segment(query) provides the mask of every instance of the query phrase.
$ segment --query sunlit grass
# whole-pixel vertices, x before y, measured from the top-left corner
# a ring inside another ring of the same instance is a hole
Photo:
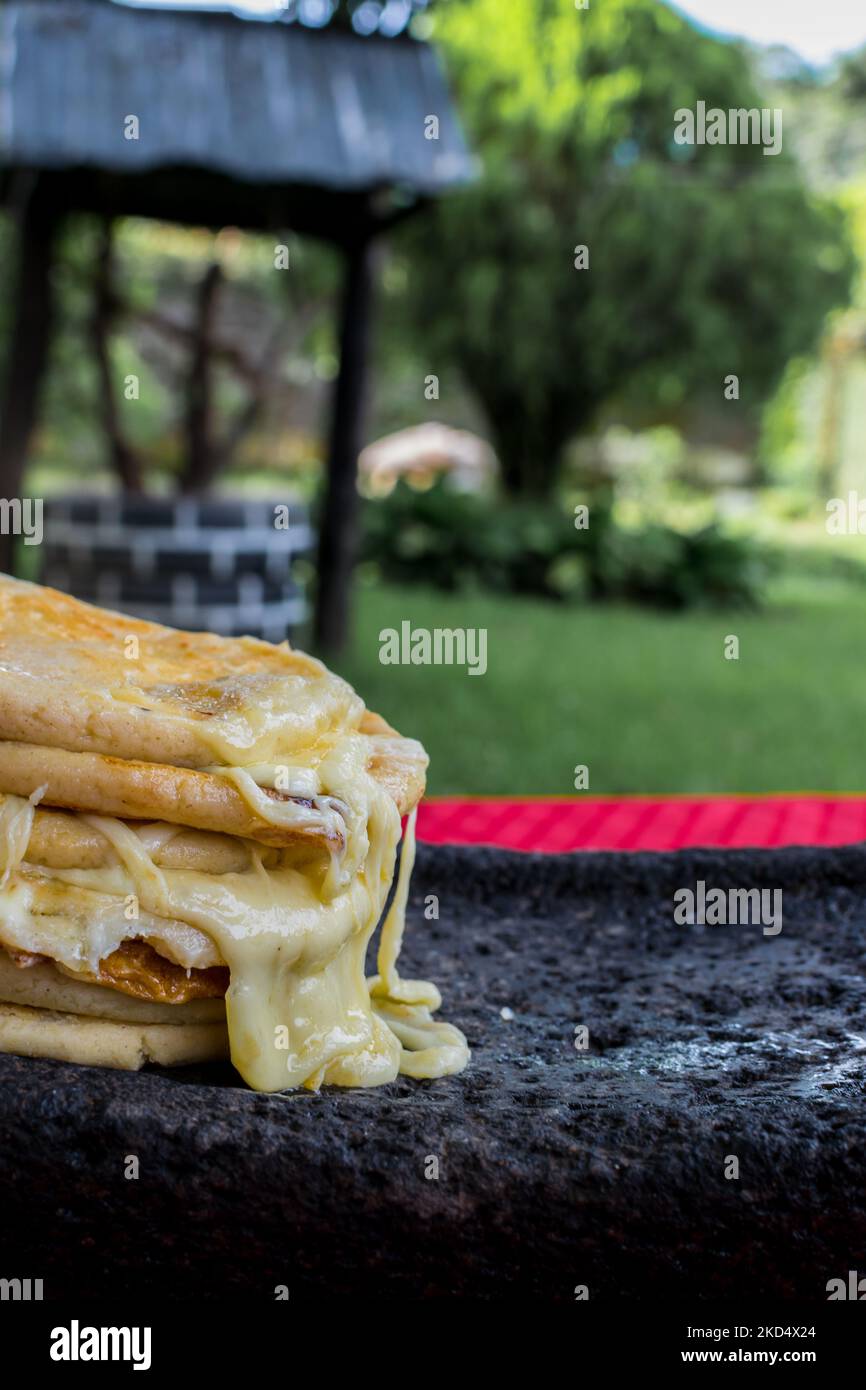
[[[589,765],[591,793],[866,790],[866,590],[833,582],[797,584],[792,578],[765,612],[665,614],[631,607],[569,606],[501,597],[447,595],[415,589],[369,588],[359,591],[354,649],[338,665],[369,702],[402,730],[421,738],[431,755],[429,788],[434,793],[569,794],[576,763]],[[406,619],[421,627],[487,627],[489,671],[480,678],[449,667],[382,666],[378,661],[379,632]],[[740,637],[740,660],[724,660],[724,638],[731,633]]]

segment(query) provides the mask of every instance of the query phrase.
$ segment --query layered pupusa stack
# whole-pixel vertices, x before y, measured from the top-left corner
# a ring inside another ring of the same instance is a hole
[[[460,1071],[469,1057],[460,1031],[432,1018],[441,1001],[433,984],[401,980],[396,970],[413,850],[414,812],[423,791],[427,758],[419,743],[401,737],[319,662],[284,645],[182,632],[93,608],[54,591],[3,577],[0,586],[0,1050],[134,1069],[149,1060],[174,1065],[228,1055],[249,1085],[268,1092],[298,1085],[380,1085],[402,1072],[426,1078]],[[403,814],[409,817],[397,891],[382,930],[378,975],[365,979],[365,954],[392,885]]]

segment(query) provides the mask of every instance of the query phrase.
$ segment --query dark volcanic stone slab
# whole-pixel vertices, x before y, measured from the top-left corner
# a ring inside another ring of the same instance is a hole
[[[555,858],[421,847],[403,969],[438,980],[448,1017],[466,1029],[475,1054],[464,1077],[424,1084],[403,1080],[382,1090],[261,1097],[235,1083],[229,1068],[126,1074],[9,1057],[0,1057],[0,1157],[4,1194],[0,1273],[44,1278],[46,1297],[152,1293],[177,1298],[239,1293],[271,1299],[276,1285],[287,1285],[292,1298],[327,1295],[574,1298],[574,1286],[586,1284],[591,1296],[826,1297],[826,1281],[866,1267],[866,1187],[863,1176],[866,1051],[866,852],[861,850],[561,856]],[[784,930],[773,938],[752,926],[699,928],[673,925],[672,894],[702,878],[710,886],[783,888]],[[440,920],[423,920],[423,898],[433,892],[440,900]],[[588,1050],[573,1046],[577,1025],[589,1027]],[[128,1155],[139,1158],[139,1178],[123,1176]],[[739,1180],[724,1176],[729,1155],[739,1159]]]

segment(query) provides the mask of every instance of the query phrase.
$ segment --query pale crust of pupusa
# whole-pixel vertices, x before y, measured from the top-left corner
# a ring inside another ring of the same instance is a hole
[[[26,798],[41,788],[40,804],[132,820],[161,821],[242,838],[277,848],[301,843],[334,850],[342,847],[339,832],[326,832],[314,808],[301,808],[297,821],[287,825],[268,821],[256,812],[232,783],[220,774],[167,765],[0,740],[0,787],[2,791]],[[394,799],[402,815],[409,812],[423,793],[426,756],[416,741],[381,734],[370,738],[370,772]],[[280,794],[273,800],[297,800]]]
[[[225,1024],[151,1024],[127,1023],[11,1004],[0,1003],[0,1052],[124,1070],[137,1070],[148,1063],[175,1066],[226,1059],[230,1056]]]
[[[327,848],[330,843],[313,812],[308,824],[279,825],[264,820],[248,804],[238,790],[221,775],[163,764],[118,759],[95,753],[71,752],[56,748],[0,741],[0,789],[25,798],[42,788],[41,804],[136,821],[159,821],[246,838],[277,847],[308,840]],[[335,837],[333,848],[341,846]]]
[[[31,834],[24,857],[29,863],[51,868],[97,868],[116,862],[116,856],[108,840],[95,828],[70,811],[49,810],[38,807],[35,812]],[[157,843],[150,854],[157,867],[190,869],[208,873],[243,872],[252,866],[251,851],[258,853],[265,868],[273,867],[280,859],[280,851],[257,846],[252,842],[225,835],[176,826],[171,828],[170,837]],[[163,822],[154,826],[158,831],[166,828]],[[4,798],[0,793],[0,806]]]

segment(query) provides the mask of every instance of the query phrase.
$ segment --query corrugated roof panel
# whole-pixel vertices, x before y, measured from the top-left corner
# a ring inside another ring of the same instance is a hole
[[[292,25],[245,20],[231,15],[124,8],[95,0],[8,0],[0,15],[0,155],[7,164],[54,168],[90,166],[127,173],[177,165],[210,169],[250,182],[305,184],[347,189],[401,183],[428,193],[472,177],[473,169],[435,52],[427,45],[406,39],[362,38],[335,30],[314,32]],[[424,118],[431,113],[440,116],[440,140],[424,139]],[[131,114],[140,118],[140,139],[124,139],[124,119]]]

